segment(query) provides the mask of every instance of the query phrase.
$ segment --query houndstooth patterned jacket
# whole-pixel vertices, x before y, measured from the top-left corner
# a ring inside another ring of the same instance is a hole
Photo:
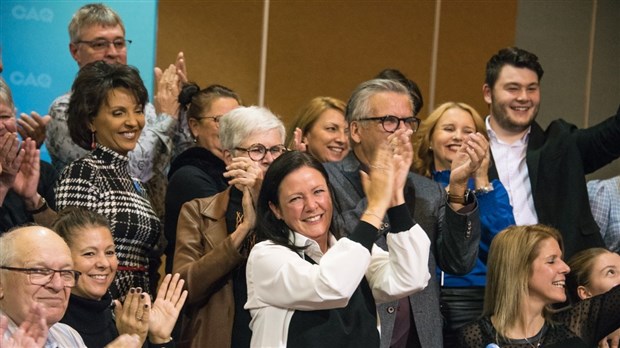
[[[119,268],[114,281],[110,288],[114,298],[124,297],[130,287],[140,287],[145,290],[149,289],[148,272],[148,254],[158,240],[160,233],[160,222],[152,208],[144,188],[140,182],[129,175],[128,166],[128,158],[119,154],[112,150],[98,144],[96,149],[87,156],[73,162],[64,169],[55,188],[56,204],[58,210],[71,206],[83,207],[100,213],[108,219],[116,246]]]

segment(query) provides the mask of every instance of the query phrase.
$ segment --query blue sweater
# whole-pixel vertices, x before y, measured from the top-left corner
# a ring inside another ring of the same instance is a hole
[[[478,258],[474,267],[471,272],[463,276],[458,276],[446,273],[443,274],[443,287],[484,287],[486,283],[487,265],[486,267],[489,247],[494,236],[502,230],[511,225],[515,225],[512,207],[506,190],[499,180],[493,180],[491,183],[495,189],[485,194],[478,194],[477,197],[479,207],[481,226],[481,237]],[[449,184],[450,170],[433,172],[433,179],[444,187]],[[475,189],[474,180],[470,179],[468,185],[470,189]],[[442,270],[437,266],[437,277],[441,279]]]

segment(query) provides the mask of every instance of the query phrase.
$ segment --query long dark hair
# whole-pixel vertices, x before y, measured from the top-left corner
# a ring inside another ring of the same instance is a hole
[[[296,252],[305,249],[305,247],[299,247],[294,245],[294,241],[289,240],[289,228],[283,220],[278,219],[269,207],[269,202],[279,207],[279,190],[283,180],[291,173],[303,167],[309,167],[318,170],[326,181],[332,202],[334,202],[332,193],[333,191],[329,185],[328,175],[323,166],[316,158],[304,152],[294,151],[290,151],[283,154],[271,163],[265,175],[258,199],[257,208],[257,225],[256,232],[258,241],[269,240],[276,244],[284,246]],[[333,224],[333,213],[332,215],[332,226]]]

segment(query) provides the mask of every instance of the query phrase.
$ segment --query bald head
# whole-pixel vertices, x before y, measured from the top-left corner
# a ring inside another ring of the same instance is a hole
[[[35,302],[40,303],[44,310],[48,325],[53,325],[61,319],[68,305],[70,289],[57,271],[47,283],[41,285],[33,284],[31,278],[33,269],[72,270],[73,266],[70,250],[65,241],[52,230],[39,226],[28,226],[6,233],[0,237],[0,265],[14,269],[0,269],[0,307],[18,326],[25,319],[30,309]]]

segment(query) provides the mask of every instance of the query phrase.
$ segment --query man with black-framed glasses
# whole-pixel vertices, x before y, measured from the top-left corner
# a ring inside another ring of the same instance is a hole
[[[432,277],[427,289],[398,301],[377,306],[381,324],[381,347],[418,347],[429,348],[442,347],[442,323],[439,305],[438,286],[435,269],[437,265],[452,273],[465,274],[472,268],[476,260],[480,238],[480,222],[475,197],[467,191],[467,180],[481,164],[485,150],[476,139],[471,139],[469,146],[460,150],[451,172],[450,189],[448,193],[436,183],[417,174],[409,173],[405,187],[405,200],[414,218],[426,232],[431,242],[431,251],[429,259],[429,271]],[[325,164],[335,196],[335,218],[338,231],[347,235],[367,206],[361,179],[360,171],[368,172],[373,170],[371,164],[376,150],[382,142],[386,142],[389,135],[400,130],[417,131],[419,120],[414,115],[413,101],[407,88],[394,80],[374,79],[363,83],[356,88],[348,102],[346,115],[350,131],[351,151],[342,161]],[[411,141],[400,141],[389,144],[397,154],[412,156]],[[386,248],[385,234],[390,230],[390,221],[386,218],[376,242],[379,247]]]
[[[74,269],[70,249],[62,238],[53,231],[44,227],[34,225],[14,229],[0,236],[0,317],[4,316],[9,320],[6,329],[2,326],[4,337],[0,337],[0,346],[19,346],[27,343],[31,346],[42,346],[46,348],[74,347],[81,348],[86,346],[78,332],[69,326],[59,322],[64,315],[68,305],[71,289],[75,286],[80,273]],[[107,347],[139,347],[138,337],[129,337],[125,335]],[[16,342],[10,339],[15,333],[18,338]],[[27,330],[18,332],[18,328]],[[42,316],[46,322],[40,321]]]

